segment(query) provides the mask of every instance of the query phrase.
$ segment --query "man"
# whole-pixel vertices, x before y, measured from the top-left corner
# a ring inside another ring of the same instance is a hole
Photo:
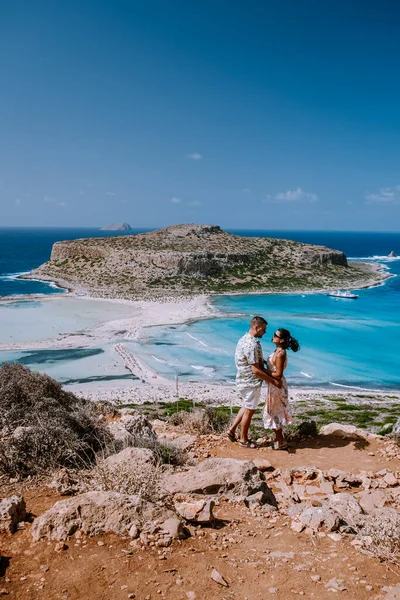
[[[266,332],[267,322],[263,317],[255,316],[250,323],[250,329],[238,342],[235,353],[235,362],[237,370],[236,384],[242,400],[242,406],[235,420],[227,434],[230,441],[236,441],[235,431],[238,425],[241,424],[241,434],[239,444],[244,447],[257,448],[257,444],[248,439],[248,432],[252,418],[261,398],[261,390],[262,382],[265,381],[279,386],[276,381],[265,372],[261,345],[260,340]]]

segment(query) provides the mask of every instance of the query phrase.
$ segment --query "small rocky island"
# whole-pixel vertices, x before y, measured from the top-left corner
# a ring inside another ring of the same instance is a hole
[[[238,236],[224,231],[218,226],[212,225],[184,224],[135,235],[56,242],[53,246],[50,260],[24,277],[54,281],[66,288],[87,291],[91,296],[132,299],[177,297],[207,293],[221,294],[228,293],[320,291],[336,288],[358,288],[376,284],[387,276],[378,270],[376,265],[353,262],[348,263],[345,254],[339,250],[282,239]]]
[[[132,231],[132,230],[131,226],[127,223],[118,223],[120,224],[115,224],[107,225],[101,228],[100,231],[117,231],[128,232]]]

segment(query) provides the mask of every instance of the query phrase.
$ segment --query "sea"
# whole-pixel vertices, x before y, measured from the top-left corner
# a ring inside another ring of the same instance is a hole
[[[173,326],[149,327],[140,342],[127,339],[121,340],[146,363],[164,376],[190,381],[234,383],[235,373],[233,356],[237,340],[247,331],[250,318],[256,314],[264,316],[270,324],[262,341],[264,355],[273,351],[271,336],[276,328],[286,327],[302,346],[297,354],[289,352],[287,376],[290,385],[298,387],[322,387],[338,391],[342,389],[381,390],[400,390],[400,258],[388,258],[390,251],[400,257],[400,232],[281,231],[231,230],[240,235],[282,238],[326,246],[344,251],[349,259],[380,263],[391,276],[380,286],[357,291],[358,300],[338,299],[322,294],[267,294],[216,296],[211,301],[222,316]],[[93,229],[8,229],[0,229],[0,296],[4,297],[0,307],[0,343],[44,341],[61,333],[77,332],[94,327],[106,321],[131,316],[127,307],[110,302],[93,304],[89,299],[78,299],[70,304],[62,301],[63,290],[54,285],[38,281],[22,280],[17,277],[48,260],[53,242],[60,240],[117,235]],[[31,368],[51,375],[64,383],[86,383],[133,378],[124,370],[110,343],[96,348],[47,349],[16,351],[0,350],[0,362],[22,362]],[[133,234],[147,230],[133,230]]]

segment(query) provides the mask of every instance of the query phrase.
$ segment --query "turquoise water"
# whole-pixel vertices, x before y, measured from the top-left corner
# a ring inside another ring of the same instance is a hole
[[[233,356],[237,340],[247,330],[250,316],[260,314],[267,318],[269,326],[262,342],[265,355],[274,349],[270,341],[274,329],[286,326],[301,343],[301,351],[296,354],[289,353],[288,379],[290,384],[296,386],[351,386],[380,389],[400,389],[400,276],[386,281],[384,286],[360,291],[358,300],[337,300],[321,294],[305,295],[263,295],[218,297],[214,299],[215,306],[227,316],[217,319],[208,319],[185,325],[148,328],[141,344],[122,340],[147,363],[162,374],[172,377],[177,373],[185,380],[218,382],[233,382],[235,375]],[[69,308],[68,299],[55,299],[50,302],[27,300],[0,307],[1,328],[0,342],[37,341],[93,327],[104,321],[129,316],[127,307],[97,303],[94,310],[90,300],[75,301]],[[124,379],[127,375],[110,343],[89,349],[0,351],[0,361],[21,361],[36,370],[45,372],[64,382],[86,382]],[[52,288],[39,282],[21,282],[12,273],[28,270],[48,259],[53,241],[66,238],[67,230],[6,230],[0,230],[0,295],[23,293],[53,293]],[[361,258],[385,264],[392,274],[400,275],[400,260],[384,258],[392,250],[400,256],[400,233],[302,232],[237,232],[248,235],[284,237],[301,241],[325,245],[345,251],[348,257]],[[87,230],[68,230],[68,240],[88,234]],[[91,236],[99,233],[91,229]]]
[[[400,389],[400,303],[399,276],[386,281],[384,286],[359,291],[359,300],[336,299],[322,294],[298,295],[250,295],[217,297],[213,304],[227,316],[222,318],[205,320],[185,325],[151,328],[143,344],[132,344],[132,350],[141,353],[142,359],[165,375],[173,376],[176,371],[183,379],[233,382],[235,375],[233,358],[236,342],[247,329],[250,317],[257,314],[264,316],[269,322],[267,332],[262,341],[264,354],[268,355],[274,348],[270,340],[274,330],[285,326],[299,341],[302,349],[296,354],[289,352],[289,363],[287,375],[291,385],[332,387],[347,386],[380,389]],[[382,256],[379,261],[384,262],[392,274],[400,274],[400,260],[386,261]]]

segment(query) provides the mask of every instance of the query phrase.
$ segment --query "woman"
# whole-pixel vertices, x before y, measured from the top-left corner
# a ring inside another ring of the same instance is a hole
[[[292,337],[289,331],[285,329],[277,329],[273,336],[272,341],[276,347],[275,351],[270,355],[265,363],[267,367],[267,373],[273,378],[282,384],[280,388],[270,383],[267,384],[267,395],[263,418],[264,425],[266,429],[274,429],[276,438],[273,447],[274,450],[286,450],[288,446],[283,434],[283,427],[292,422],[292,418],[288,401],[288,391],[286,379],[283,374],[287,364],[287,355],[286,351],[289,347],[293,352],[297,352],[300,348],[298,341]]]

